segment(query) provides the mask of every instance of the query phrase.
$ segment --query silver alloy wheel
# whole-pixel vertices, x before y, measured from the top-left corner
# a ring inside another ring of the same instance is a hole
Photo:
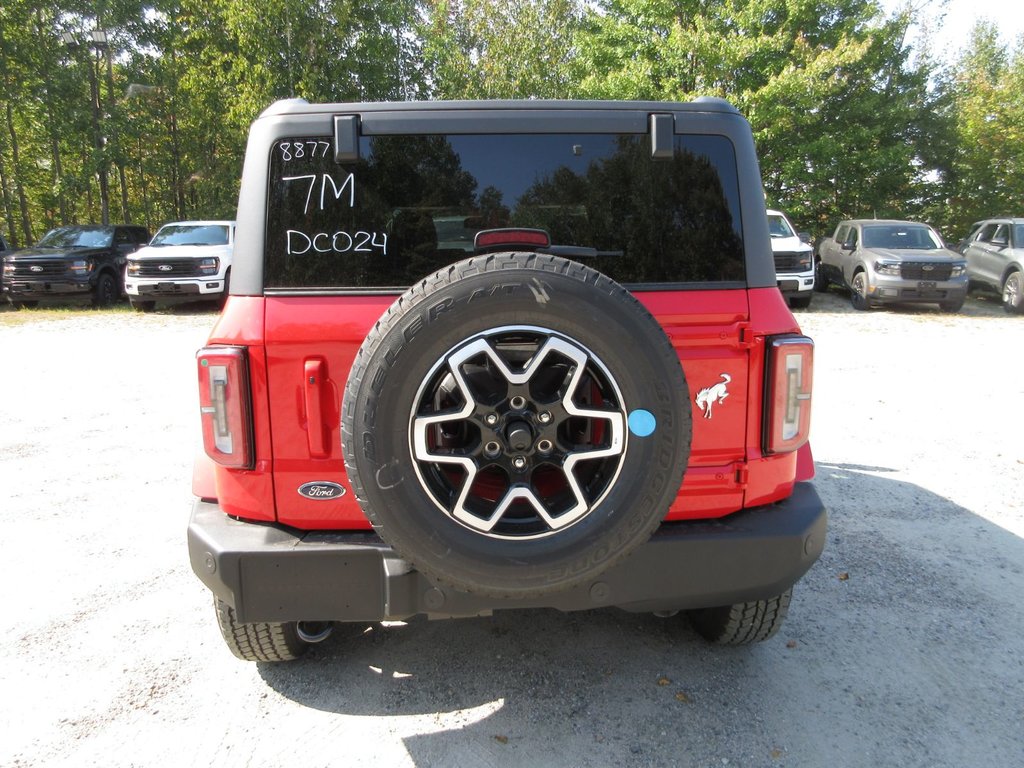
[[[1003,287],[1002,299],[1004,306],[1017,310],[1020,307],[1022,300],[1021,294],[1024,289],[1020,272],[1013,272],[1007,278]]]
[[[866,280],[864,272],[859,272],[853,276],[852,288],[860,297],[865,298],[866,296]]]
[[[419,387],[410,416],[410,444],[418,477],[425,491],[444,514],[477,533],[500,539],[534,539],[552,535],[584,519],[613,487],[625,457],[627,412],[619,388],[606,366],[590,351],[577,342],[550,329],[530,326],[492,328],[465,340],[438,360]]]

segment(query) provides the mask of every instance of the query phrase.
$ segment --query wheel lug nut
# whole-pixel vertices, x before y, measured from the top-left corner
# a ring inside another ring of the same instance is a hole
[[[517,456],[512,460],[513,465],[517,470],[521,470],[525,468],[527,462],[525,458],[521,456]]]
[[[550,440],[544,439],[537,444],[537,448],[540,453],[547,454],[552,450],[553,446],[552,442]]]
[[[550,412],[545,411],[538,414],[538,420],[543,424],[547,424],[551,422],[552,416]]]
[[[521,396],[515,396],[511,398],[510,403],[511,407],[516,410],[521,409],[525,406],[526,402],[525,398]]]
[[[491,426],[495,425],[498,421],[498,416],[494,413],[490,413],[486,415],[485,420],[486,423]]]
[[[489,458],[494,458],[500,454],[501,448],[499,444],[495,440],[487,443],[484,447],[484,451],[485,455]]]

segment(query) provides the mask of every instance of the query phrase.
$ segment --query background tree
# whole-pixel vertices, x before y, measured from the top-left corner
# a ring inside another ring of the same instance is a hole
[[[298,97],[313,101],[397,100],[447,98],[586,98],[687,100],[704,95],[726,97],[749,119],[755,131],[768,202],[786,209],[800,227],[820,235],[846,215],[923,217],[953,237],[973,220],[997,212],[1018,213],[1024,179],[1024,56],[1001,45],[991,24],[976,29],[963,56],[947,69],[907,44],[907,29],[918,20],[912,7],[889,18],[870,0],[385,0],[370,5],[354,0],[326,0],[300,5],[281,0],[57,0],[48,7],[22,0],[0,3],[0,226],[14,243],[25,246],[57,223],[99,221],[103,214],[155,227],[173,219],[233,216],[248,126],[276,99]],[[95,48],[87,35],[98,28],[108,32],[106,47]],[[77,48],[64,45],[64,32],[78,41]]]
[[[995,215],[1021,215],[1021,202],[1024,198],[1024,52],[1024,42],[1019,40],[1015,51],[1011,52],[999,42],[997,26],[981,21],[973,28],[968,45],[941,83],[941,91],[947,99],[946,108],[953,125],[954,135],[947,162],[942,168],[941,187],[945,194],[945,220],[954,231],[963,233],[974,220]]]

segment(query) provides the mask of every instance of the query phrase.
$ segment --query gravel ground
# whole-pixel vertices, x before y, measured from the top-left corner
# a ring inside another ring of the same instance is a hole
[[[216,319],[211,313],[0,312],[0,489],[4,495],[0,564],[5,610],[0,625],[0,765],[131,766],[359,765],[430,766],[1007,766],[1024,764],[1024,443],[1023,318],[1005,317],[994,298],[972,297],[957,317],[922,308],[853,313],[841,293],[821,296],[798,318],[817,344],[813,437],[820,488],[832,518],[824,556],[797,588],[787,623],[777,638],[749,649],[707,647],[682,621],[606,610],[569,615],[537,610],[470,620],[351,627],[293,665],[256,665],[238,661],[222,646],[208,592],[190,572],[185,545],[191,459],[199,440],[193,356]]]

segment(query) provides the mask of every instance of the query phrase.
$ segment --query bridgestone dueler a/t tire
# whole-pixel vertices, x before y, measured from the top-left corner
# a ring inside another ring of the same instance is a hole
[[[405,559],[438,582],[463,591],[500,598],[527,598],[586,584],[643,544],[658,526],[678,492],[687,465],[692,429],[688,390],[676,351],[655,319],[627,290],[597,271],[561,258],[531,253],[504,253],[474,257],[453,265],[422,281],[397,299],[366,338],[354,362],[343,400],[342,437],[346,467],[354,494],[379,535]],[[540,327],[572,342],[598,359],[621,394],[621,411],[643,417],[630,420],[617,472],[581,519],[548,535],[525,539],[488,535],[456,521],[426,489],[410,438],[414,405],[432,371],[466,340],[506,327]]]
[[[234,610],[221,600],[214,598],[217,620],[225,643],[235,656],[245,661],[268,662],[290,661],[299,658],[308,650],[309,644],[298,636],[296,622],[278,623],[263,622],[242,624],[236,621]]]
[[[771,599],[691,611],[689,615],[692,624],[698,633],[711,642],[722,645],[744,645],[765,640],[775,635],[785,619],[792,596],[792,588],[780,595]]]

